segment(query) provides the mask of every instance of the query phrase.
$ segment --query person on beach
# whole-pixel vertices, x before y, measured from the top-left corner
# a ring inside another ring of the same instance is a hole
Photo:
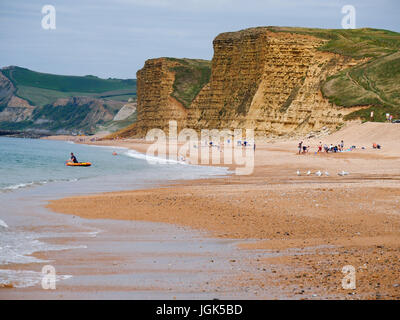
[[[344,142],[342,139],[340,145],[340,150],[343,151],[344,149]]]
[[[302,150],[302,146],[303,142],[302,140],[298,145],[299,154],[301,154]]]
[[[319,142],[318,149],[318,153],[322,152],[322,142]]]
[[[78,161],[74,154],[71,152],[71,161],[74,163],[78,163]]]
[[[253,147],[254,153],[256,150],[256,144],[254,142]]]

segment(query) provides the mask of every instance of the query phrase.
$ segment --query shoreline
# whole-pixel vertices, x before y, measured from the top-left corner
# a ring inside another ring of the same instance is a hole
[[[81,219],[77,216],[58,214],[45,209],[45,205],[49,200],[62,198],[68,195],[76,195],[78,191],[89,194],[101,192],[111,186],[104,181],[97,179],[101,184],[91,191],[87,187],[94,182],[85,180],[69,184],[60,182],[1,195],[5,199],[10,200],[2,207],[4,213],[13,212],[16,219],[8,219],[11,232],[20,232],[31,231],[39,241],[51,247],[55,245],[65,247],[65,250],[38,250],[29,255],[40,260],[30,263],[11,263],[1,267],[5,285],[0,285],[0,297],[7,299],[84,299],[108,298],[117,299],[168,299],[179,298],[230,299],[240,297],[240,287],[232,293],[228,290],[221,292],[222,285],[216,286],[212,284],[203,287],[202,282],[217,281],[222,277],[229,279],[234,272],[230,268],[228,254],[232,254],[238,261],[240,251],[233,247],[227,251],[225,245],[220,240],[207,237],[195,230],[164,224],[138,222],[126,223],[122,221],[102,221]],[[56,292],[44,290],[40,288],[41,270],[44,264],[53,264],[62,280],[58,283]],[[169,183],[167,179],[162,182],[151,182],[151,186],[162,186]],[[181,288],[181,277],[187,278],[188,287]],[[113,179],[118,183],[117,189],[123,190],[122,181]],[[138,187],[146,188],[147,184],[137,180]],[[36,282],[34,286],[22,287],[28,282]],[[202,176],[201,172],[188,170],[196,175]],[[166,171],[174,172],[177,170],[164,167]],[[210,265],[210,253],[215,261]],[[172,270],[171,265],[178,266],[177,270]],[[92,230],[96,230],[95,236],[91,236]],[[72,278],[62,278],[72,274]],[[230,246],[230,241],[224,241]],[[89,229],[91,234],[86,235]]]
[[[400,176],[394,164],[400,159],[398,150],[389,146],[398,144],[394,135],[393,141],[385,141],[383,152],[368,149],[339,154],[296,155],[296,145],[293,141],[257,146],[254,173],[248,176],[230,176],[225,178],[181,181],[168,187],[109,193],[89,196],[68,198],[51,202],[48,207],[57,212],[73,214],[90,219],[112,219],[163,222],[207,231],[209,235],[223,238],[250,239],[259,240],[238,246],[242,249],[268,251],[297,250],[307,253],[308,247],[317,247],[313,254],[262,259],[253,262],[261,270],[267,265],[276,267],[280,272],[270,273],[266,276],[263,272],[256,272],[248,279],[238,279],[239,283],[257,285],[261,288],[269,286],[272,282],[294,298],[313,297],[332,297],[342,299],[400,299],[398,251],[400,247],[400,210],[396,207],[400,193]],[[342,289],[341,282],[344,275],[341,271],[342,267],[349,264],[354,265],[359,277],[356,290]],[[136,151],[143,152],[148,145],[137,141],[111,142],[107,145],[136,147]],[[305,170],[319,170],[331,171],[330,177],[305,176]],[[334,173],[344,169],[350,172],[349,176],[339,176]],[[358,139],[354,134],[349,134],[345,140]],[[296,170],[301,170],[301,176],[295,176]],[[365,141],[366,145],[373,142]]]

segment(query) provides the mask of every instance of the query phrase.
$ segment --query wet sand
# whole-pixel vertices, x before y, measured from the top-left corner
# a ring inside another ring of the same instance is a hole
[[[97,237],[85,240],[87,248],[33,254],[43,260],[49,259],[59,275],[69,275],[73,277],[57,281],[55,290],[43,290],[39,284],[25,288],[0,288],[0,298],[5,299],[173,299],[238,299],[244,295],[248,298],[258,298],[255,289],[249,291],[249,287],[230,286],[236,277],[254,272],[254,267],[247,261],[262,256],[253,250],[252,254],[236,249],[236,240],[230,238],[225,240],[208,238],[198,232],[169,225],[152,223],[109,221],[96,221],[91,224],[103,230]],[[33,263],[21,265],[11,265],[1,268],[15,270],[34,270],[40,275],[43,264]],[[262,293],[262,298],[284,298],[279,291],[270,290]],[[82,239],[65,238],[56,240],[58,244],[80,244]],[[262,257],[270,256],[265,253]],[[233,260],[241,263],[234,264]]]
[[[0,299],[214,299],[238,299],[243,296],[247,298],[286,298],[280,291],[271,289],[264,292],[258,292],[250,286],[232,286],[236,278],[256,271],[255,267],[250,262],[257,259],[276,256],[272,253],[261,253],[257,250],[245,251],[238,249],[239,240],[214,238],[205,233],[191,228],[162,223],[114,220],[86,219],[77,216],[60,214],[48,211],[44,206],[46,199],[59,199],[61,190],[65,194],[73,194],[76,187],[82,188],[88,180],[69,184],[61,183],[23,190],[7,195],[7,203],[2,202],[2,210],[13,212],[16,219],[9,219],[12,232],[23,231],[26,236],[36,235],[40,241],[47,244],[54,249],[40,250],[31,255],[38,260],[31,263],[2,265],[0,269],[0,278],[6,275],[7,283],[0,287]],[[43,278],[42,269],[46,265],[54,266],[58,279],[55,290],[45,290],[40,286]]]
[[[50,202],[49,208],[55,211],[93,219],[109,219],[160,222],[189,227],[206,232],[211,237],[238,239],[244,243],[236,245],[244,252],[276,253],[274,257],[262,257],[248,260],[254,268],[253,272],[236,276],[235,281],[229,280],[233,288],[242,285],[264,294],[274,286],[284,296],[297,299],[305,298],[372,299],[400,299],[400,264],[399,260],[400,238],[400,169],[399,127],[392,124],[368,124],[356,124],[329,136],[305,140],[305,144],[313,147],[308,154],[297,154],[297,140],[277,141],[257,145],[254,173],[247,176],[232,176],[227,178],[190,181],[175,184],[166,188],[110,193],[90,196],[74,197]],[[350,152],[331,154],[314,154],[317,143],[338,143],[343,138],[346,146],[356,145],[357,149]],[[350,264],[356,269],[356,289],[342,289],[343,276],[342,268]],[[123,146],[144,152],[149,144],[138,141],[100,141],[95,144]],[[329,172],[329,176],[324,175],[320,177],[313,174],[319,170]],[[383,146],[382,150],[371,149],[375,141]],[[343,169],[350,175],[338,176]],[[302,173],[299,177],[296,173],[297,169]]]

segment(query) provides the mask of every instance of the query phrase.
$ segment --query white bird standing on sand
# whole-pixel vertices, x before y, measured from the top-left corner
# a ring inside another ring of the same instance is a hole
[[[328,176],[330,175],[328,171],[325,171],[325,175]]]
[[[299,170],[297,170],[297,175],[300,176],[301,174]]]
[[[337,174],[341,176],[349,175],[349,173],[342,170],[342,171]]]
[[[307,173],[307,175],[310,175],[311,173],[310,169]]]
[[[315,173],[317,176],[321,176],[322,174],[320,170]]]

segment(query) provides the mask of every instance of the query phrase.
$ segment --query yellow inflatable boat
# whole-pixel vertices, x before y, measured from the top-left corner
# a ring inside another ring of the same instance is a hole
[[[66,162],[66,165],[69,166],[74,166],[87,167],[91,166],[91,163],[89,162],[81,162],[77,163],[71,162]]]

